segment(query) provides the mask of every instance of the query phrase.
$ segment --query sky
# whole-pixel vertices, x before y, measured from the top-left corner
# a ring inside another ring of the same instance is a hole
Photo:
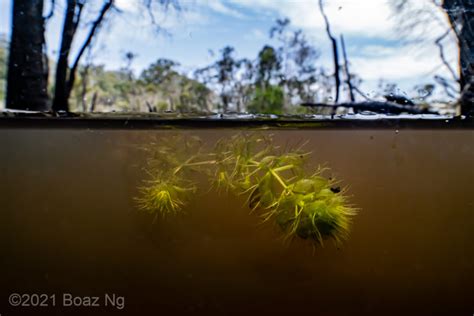
[[[137,55],[132,67],[137,74],[151,63],[162,57],[178,61],[181,71],[190,73],[195,69],[212,63],[225,45],[235,46],[237,57],[254,59],[264,44],[273,42],[269,39],[269,31],[278,18],[289,18],[294,29],[302,29],[309,40],[321,53],[318,64],[332,70],[332,55],[330,43],[325,32],[325,25],[318,6],[318,0],[180,0],[181,11],[171,7],[165,12],[158,7],[154,8],[155,20],[164,31],[158,32],[148,15],[139,4],[139,0],[116,0],[121,13],[112,15],[95,44],[92,57],[95,64],[103,64],[109,69],[117,69],[125,65],[124,53],[130,51]],[[374,92],[380,79],[398,85],[401,93],[416,97],[415,85],[433,83],[434,74],[450,78],[449,73],[442,63],[434,39],[444,33],[448,26],[447,18],[440,10],[432,5],[432,0],[412,0],[414,6],[410,12],[421,12],[431,17],[404,32],[399,29],[405,22],[414,20],[407,15],[396,14],[391,4],[395,0],[325,0],[325,7],[334,35],[344,35],[351,68],[363,81],[361,89],[369,95]],[[47,23],[47,42],[49,55],[56,58],[60,38],[65,0],[58,0],[54,17]],[[0,33],[10,34],[12,0],[0,0]],[[455,38],[451,33],[443,42],[448,62],[457,70],[457,50]],[[92,19],[102,1],[96,0],[86,13],[86,18]],[[82,25],[76,42],[76,50],[90,24]]]

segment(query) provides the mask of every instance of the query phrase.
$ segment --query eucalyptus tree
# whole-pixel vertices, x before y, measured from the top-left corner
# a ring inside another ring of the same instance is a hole
[[[306,101],[311,101],[315,92],[312,88],[318,79],[318,70],[316,66],[316,62],[320,55],[319,51],[308,41],[304,33],[301,29],[291,30],[291,21],[287,18],[285,19],[277,19],[276,23],[270,30],[270,39],[276,39],[279,45],[277,50],[281,64],[279,79],[279,85],[284,89],[285,95],[285,105],[288,106],[295,102]]]

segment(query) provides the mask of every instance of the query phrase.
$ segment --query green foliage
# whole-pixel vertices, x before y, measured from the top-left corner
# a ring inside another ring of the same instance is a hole
[[[7,45],[6,41],[1,37],[0,38],[0,79],[4,80],[6,78],[7,74],[7,49],[8,48]]]
[[[280,114],[283,114],[284,98],[284,94],[282,88],[278,86],[268,86],[263,88],[259,87],[255,88],[254,96],[248,106],[248,111],[251,113]]]
[[[135,78],[134,74],[126,67],[119,70],[107,70],[102,66],[91,65],[79,68],[79,77],[74,87],[72,95],[76,106],[74,110],[89,110],[91,101],[95,100],[95,111],[104,111],[118,110],[123,111],[163,111],[167,110],[188,111],[196,110],[201,111],[208,110],[209,105],[212,94],[211,90],[201,83],[183,76],[172,68],[178,65],[171,60],[160,59],[142,72],[139,78]]]
[[[258,213],[264,223],[273,220],[283,230],[286,241],[298,237],[322,245],[325,239],[332,238],[337,244],[347,239],[352,216],[356,215],[356,210],[349,205],[344,191],[334,188],[336,182],[323,176],[324,170],[319,168],[309,175],[306,170],[306,159],[309,153],[303,151],[301,146],[284,150],[274,145],[271,137],[248,134],[240,134],[219,141],[212,152],[202,152],[199,138],[182,138],[178,136],[155,143],[146,149],[150,151],[150,158],[147,169],[152,178],[142,189],[138,200],[140,208],[152,214],[155,220],[159,214],[163,216],[179,213],[192,192],[196,191],[197,183],[191,180],[193,173],[197,172],[208,175],[214,188],[219,191],[227,191],[246,196],[246,203],[252,212]]]
[[[295,105],[305,102],[313,102],[317,100],[323,100],[332,93],[332,83],[321,68],[315,66],[320,53],[306,38],[302,30],[292,30],[289,19],[279,19],[270,31],[270,37],[276,46],[264,45],[259,52],[257,58],[253,61],[237,58],[233,47],[227,46],[223,48],[217,61],[195,72],[196,78],[205,84],[212,83],[219,95],[221,101],[217,108],[225,110],[230,109],[240,112],[247,110],[251,112],[279,114],[288,113],[297,113],[302,110]]]
[[[237,62],[232,55],[235,50],[233,47],[227,46],[222,49],[222,56],[220,60],[218,60],[216,64],[218,68],[218,83],[225,84],[231,80],[233,80],[234,73]]]
[[[176,71],[172,69],[179,64],[171,60],[165,59],[158,59],[155,63],[151,64],[148,68],[143,71],[140,78],[144,83],[146,85],[159,85],[171,81],[174,77],[178,75]]]
[[[276,76],[281,69],[281,58],[273,47],[267,45],[262,48],[258,55],[258,59],[257,70],[258,71],[257,84],[263,84],[268,85],[272,79]]]
[[[6,85],[7,70],[8,56],[8,47],[7,42],[3,35],[0,34],[0,106],[4,101],[5,97]]]

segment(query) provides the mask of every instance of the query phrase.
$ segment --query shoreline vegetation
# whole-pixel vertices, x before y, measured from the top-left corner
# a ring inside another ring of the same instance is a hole
[[[430,97],[437,86],[431,83],[416,87],[425,97],[412,99],[406,96],[404,103],[391,102],[398,91],[396,84],[380,81],[379,91],[369,97],[358,89],[363,80],[351,72],[351,89],[345,86],[341,87],[341,100],[357,92],[358,105],[352,106],[347,102],[335,105],[332,96],[335,88],[328,70],[322,66],[318,66],[319,50],[310,44],[301,30],[292,30],[289,19],[277,20],[270,32],[269,38],[275,45],[264,45],[255,59],[238,58],[235,49],[229,46],[224,47],[216,57],[216,61],[191,73],[183,73],[178,62],[166,59],[158,59],[137,75],[132,66],[137,55],[130,51],[124,54],[124,66],[116,70],[106,69],[104,65],[97,65],[90,59],[78,67],[78,74],[69,99],[70,112],[111,112],[162,113],[167,112],[244,113],[304,115],[309,114],[343,114],[370,111],[374,113],[410,114],[433,113],[456,115],[458,105],[450,102],[438,101]],[[8,58],[8,43],[5,36],[0,36],[0,98],[3,102],[5,95],[6,62]],[[54,95],[53,81],[55,74],[51,73],[49,77],[48,90],[49,95]],[[49,69],[56,69],[54,62],[49,60]],[[367,108],[369,103],[375,106]]]

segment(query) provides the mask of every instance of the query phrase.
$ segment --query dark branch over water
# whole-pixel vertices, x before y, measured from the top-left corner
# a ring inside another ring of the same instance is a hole
[[[321,103],[308,103],[310,102],[299,104],[302,106],[315,108],[320,107],[333,108],[335,113],[338,107],[348,108],[352,108],[355,113],[367,112],[371,112],[385,114],[400,114],[404,113],[411,114],[439,114],[436,112],[424,109],[419,109],[409,105],[406,106],[390,102],[374,101],[365,101],[363,102],[353,102],[333,104]]]

